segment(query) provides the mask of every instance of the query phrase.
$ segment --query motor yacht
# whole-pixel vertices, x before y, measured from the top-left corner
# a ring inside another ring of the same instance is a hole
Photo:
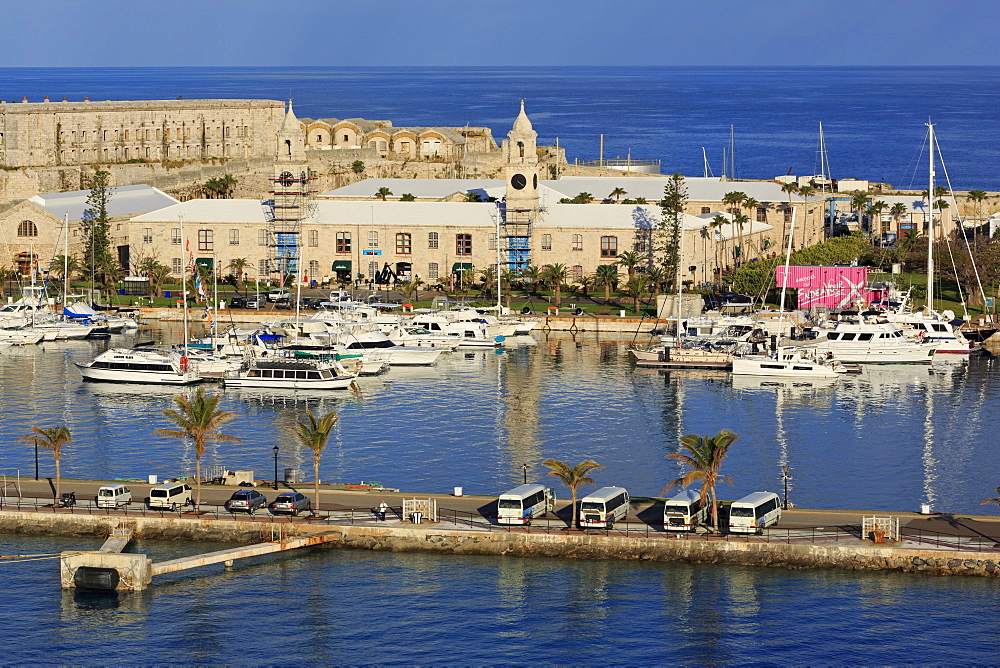
[[[100,354],[92,361],[84,364],[75,363],[85,380],[128,383],[138,383],[168,385],[185,385],[199,382],[203,379],[193,368],[189,367],[188,359],[175,352],[143,348],[134,349],[111,349]]]

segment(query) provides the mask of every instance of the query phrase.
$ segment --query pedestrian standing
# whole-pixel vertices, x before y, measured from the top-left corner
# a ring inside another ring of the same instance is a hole
[[[389,508],[385,501],[382,501],[378,507],[378,513],[379,511],[381,521],[385,522],[387,514]]]

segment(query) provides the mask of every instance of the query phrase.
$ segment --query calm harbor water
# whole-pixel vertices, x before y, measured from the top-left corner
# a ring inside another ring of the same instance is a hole
[[[491,662],[629,663],[984,662],[1000,650],[994,581],[881,574],[536,559],[451,557],[318,550],[241,564],[232,572],[180,573],[138,596],[59,592],[54,560],[6,565],[0,623],[19,639],[8,661],[131,662],[139,650],[145,662],[281,662],[398,663]],[[995,461],[997,366],[990,356],[955,365],[872,367],[865,374],[822,385],[744,381],[724,374],[643,372],[632,367],[623,348],[630,338],[585,334],[537,336],[513,342],[505,352],[450,353],[431,369],[395,369],[383,377],[363,379],[361,397],[339,392],[320,399],[291,393],[226,392],[223,406],[239,415],[229,430],[247,445],[213,447],[209,460],[270,473],[272,444],[283,445],[281,466],[308,463],[303,453],[290,452],[279,427],[304,411],[338,409],[341,419],[322,463],[325,480],[376,480],[411,491],[448,491],[456,484],[473,493],[495,493],[520,482],[522,461],[539,477],[539,460],[551,456],[576,461],[589,456],[608,466],[596,474],[600,484],[625,484],[634,495],[655,494],[678,470],[662,456],[673,450],[678,434],[730,428],[742,435],[725,466],[735,483],[725,496],[780,487],[780,463],[792,466],[791,498],[806,506],[912,509],[929,500],[940,510],[973,512],[998,483],[988,463]],[[66,476],[135,476],[176,474],[190,468],[190,454],[173,441],[153,436],[172,392],[82,382],[72,362],[91,358],[104,343],[70,342],[0,352],[0,432],[5,443],[2,466],[31,471],[32,452],[11,442],[34,424],[68,423],[75,437],[62,467]],[[3,554],[42,554],[94,544],[86,539],[0,537]],[[146,541],[131,548],[161,558],[215,547]],[[259,612],[249,628],[236,621],[247,607]],[[43,453],[42,474],[52,469]]]

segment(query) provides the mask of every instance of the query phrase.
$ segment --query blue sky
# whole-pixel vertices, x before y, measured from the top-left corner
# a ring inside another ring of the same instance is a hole
[[[736,66],[997,65],[1000,2],[976,0],[961,3],[889,0],[786,1],[675,0],[507,0],[343,1],[335,0],[36,0],[4,3],[4,66],[329,66],[708,65]]]

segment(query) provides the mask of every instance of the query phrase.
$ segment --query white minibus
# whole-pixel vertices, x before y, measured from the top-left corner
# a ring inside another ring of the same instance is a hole
[[[708,511],[708,506],[702,504],[700,491],[688,489],[683,491],[664,502],[663,523],[664,529],[668,531],[695,531],[698,525],[705,521]]]
[[[780,500],[777,494],[769,492],[754,492],[732,503],[729,510],[729,533],[763,533],[763,529],[778,522],[781,515],[781,507]]]
[[[554,509],[556,501],[554,491],[539,484],[524,484],[499,495],[497,520],[499,524],[530,524],[532,518],[539,516]]]
[[[581,527],[600,527],[611,528],[614,522],[625,517],[629,509],[629,494],[624,488],[610,486],[601,488],[581,499],[578,522]]]
[[[151,489],[148,501],[148,507],[151,509],[166,509],[175,510],[179,507],[187,506],[192,504],[192,488],[186,483],[167,483]]]
[[[110,508],[114,509],[120,506],[132,504],[132,495],[130,489],[123,484],[112,484],[103,486],[99,488],[97,498],[97,506],[100,508]]]

